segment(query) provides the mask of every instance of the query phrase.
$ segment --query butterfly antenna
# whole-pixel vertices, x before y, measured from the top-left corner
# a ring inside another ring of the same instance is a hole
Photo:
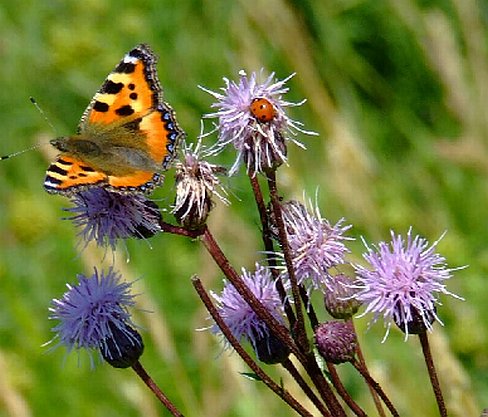
[[[0,161],[12,158],[19,155],[24,153],[38,148],[43,145],[45,145],[45,143],[39,143],[30,147],[10,154],[2,156],[0,156]],[[45,113],[42,109],[37,102],[33,96],[29,97],[29,98],[31,102],[37,109],[42,116],[43,118],[53,131],[56,133],[56,131],[53,125]]]
[[[36,145],[7,155],[1,156],[0,157],[0,161],[12,158],[19,155],[32,150],[39,148],[42,144],[36,144]]]
[[[45,113],[39,105],[34,97],[30,96],[29,98],[31,102],[36,108],[42,116],[46,122],[48,124],[55,134],[57,133],[55,128]]]

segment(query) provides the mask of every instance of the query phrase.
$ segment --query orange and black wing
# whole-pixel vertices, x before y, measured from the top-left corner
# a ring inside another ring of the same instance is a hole
[[[101,128],[115,126],[119,127],[126,125],[128,129],[135,129],[145,139],[148,153],[164,171],[175,156],[177,143],[184,133],[179,127],[172,109],[164,100],[161,86],[157,75],[156,68],[157,57],[147,45],[141,44],[128,52],[108,77],[83,114],[79,127],[80,134],[94,124]]]
[[[93,186],[100,186],[108,183],[108,178],[106,174],[97,171],[93,168],[74,158],[65,154],[61,154],[50,166],[47,171],[44,183],[45,190],[51,193],[71,194]]]

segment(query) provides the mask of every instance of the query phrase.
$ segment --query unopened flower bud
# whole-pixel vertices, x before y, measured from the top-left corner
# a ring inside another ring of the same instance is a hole
[[[351,282],[350,278],[343,274],[338,274],[329,281],[329,285],[325,292],[324,299],[324,304],[326,309],[331,316],[336,319],[349,319],[357,312],[361,304],[360,302],[353,298],[351,298],[354,294],[355,290],[349,286]]]
[[[434,306],[434,310],[430,310],[426,309],[422,310],[422,315],[416,307],[410,306],[410,311],[411,317],[404,317],[404,309],[400,308],[394,308],[393,319],[398,328],[403,332],[407,334],[420,334],[425,332],[434,323],[436,316],[436,309]]]
[[[134,365],[138,360],[142,354],[144,349],[142,338],[138,332],[127,324],[122,325],[125,327],[119,328],[110,321],[109,326],[111,330],[111,335],[101,342],[100,349],[101,353],[105,361],[115,368],[126,368]]]
[[[261,335],[255,334],[253,341],[253,346],[259,360],[267,364],[276,364],[282,362],[288,358],[290,351],[288,347],[269,330],[262,333]]]
[[[315,342],[318,350],[322,357],[328,362],[336,364],[352,361],[356,352],[357,340],[355,332],[351,322],[337,321],[330,321],[318,325],[315,330]]]

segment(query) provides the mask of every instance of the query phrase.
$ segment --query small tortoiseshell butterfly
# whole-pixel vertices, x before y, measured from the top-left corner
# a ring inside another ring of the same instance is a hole
[[[45,190],[51,193],[70,194],[92,187],[103,187],[111,191],[126,193],[150,193],[162,180],[161,171],[167,169],[175,154],[178,140],[185,135],[178,125],[172,108],[164,102],[161,88],[156,71],[157,58],[147,45],[140,44],[126,54],[122,60],[109,75],[86,109],[81,119],[76,135],[53,139],[50,143],[62,152],[48,169],[44,183]]]

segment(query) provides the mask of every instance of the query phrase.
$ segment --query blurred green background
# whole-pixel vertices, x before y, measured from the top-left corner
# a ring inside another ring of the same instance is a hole
[[[9,154],[58,135],[73,133],[89,100],[124,53],[140,42],[148,42],[160,57],[159,76],[165,92],[190,140],[199,133],[201,115],[210,111],[211,97],[197,88],[198,84],[217,91],[223,84],[222,77],[237,78],[238,69],[275,71],[280,79],[295,71],[287,98],[292,101],[308,100],[304,106],[294,109],[290,115],[321,136],[300,138],[309,150],[289,147],[289,166],[279,169],[280,188],[286,199],[318,195],[322,214],[334,222],[344,216],[353,227],[350,234],[371,242],[389,238],[389,229],[405,233],[409,226],[433,242],[445,229],[449,232],[438,247],[451,266],[470,265],[448,282],[448,289],[465,298],[465,302],[445,297],[438,313],[446,326],[436,325],[431,340],[450,416],[476,416],[487,406],[488,388],[487,232],[488,90],[488,2],[479,0],[303,0],[125,1],[103,0],[38,2],[23,0],[0,3],[0,124],[2,131],[0,154]],[[47,309],[52,298],[62,296],[66,282],[75,282],[76,274],[113,261],[112,253],[77,247],[77,234],[69,221],[60,221],[68,200],[44,193],[42,186],[45,170],[53,154],[48,145],[0,164],[0,416],[166,416],[165,412],[130,370],[116,370],[103,363],[91,371],[86,354],[65,356],[63,348],[50,353],[41,345],[52,337]],[[235,354],[222,353],[219,343],[209,332],[195,331],[209,325],[188,278],[197,272],[208,288],[220,289],[221,275],[199,243],[163,234],[148,241],[130,241],[116,252],[115,261],[127,280],[142,278],[134,285],[141,294],[135,320],[143,329],[146,350],[141,362],[186,416],[240,417],[294,414],[259,384],[239,375],[248,370]],[[403,335],[394,330],[385,344],[380,343],[384,330],[379,323],[366,333],[367,317],[356,321],[368,363],[403,416],[438,416],[416,338],[404,343]],[[210,221],[212,230],[236,268],[250,267],[262,256],[257,216],[247,179],[242,175],[224,181],[231,194],[232,206],[217,206]],[[340,369],[348,389],[370,415],[376,415],[364,384],[345,364]],[[169,207],[175,195],[170,171],[165,186],[154,195],[161,207]],[[28,99],[34,96],[56,129],[54,133]],[[351,244],[353,261],[359,261],[363,248],[359,239]],[[219,162],[229,166],[234,157],[230,151],[220,157]],[[293,383],[283,374],[284,385],[300,397]]]

